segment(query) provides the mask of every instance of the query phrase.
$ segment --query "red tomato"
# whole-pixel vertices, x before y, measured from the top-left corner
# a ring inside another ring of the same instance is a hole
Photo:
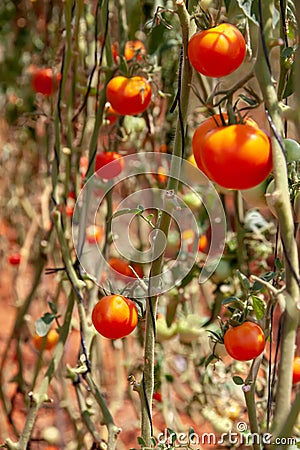
[[[272,152],[269,138],[263,131],[246,123],[247,124],[238,124],[217,128],[205,134],[202,150],[201,160],[211,179],[221,186],[230,189],[248,189],[253,187],[262,182],[270,173],[272,169]]]
[[[144,77],[136,76],[129,78],[122,76],[116,76],[109,81],[106,88],[106,92],[107,100],[118,114],[123,115],[135,115],[141,113],[146,110],[150,103],[152,94],[152,90],[149,82]]]
[[[103,297],[95,306],[92,312],[92,322],[97,331],[103,336],[109,339],[119,339],[128,335],[136,328],[138,321],[138,314],[137,309],[133,301],[123,296],[114,294]]]
[[[125,276],[129,277],[133,277],[134,275],[131,269],[130,268],[128,263],[123,260],[119,258],[110,258],[108,262],[111,268]]]
[[[122,157],[118,153],[114,152],[103,152],[96,155],[95,167],[95,171],[97,175],[104,179],[111,179],[117,176],[121,173],[124,164]],[[105,166],[109,164],[106,168]]]
[[[228,23],[223,23],[218,26],[197,32],[191,38],[188,45],[188,56],[192,65],[197,71],[206,76],[219,78],[228,75],[237,69],[242,63],[246,54],[246,46],[244,38],[240,31],[234,26]]]
[[[265,345],[265,340],[264,333],[260,326],[255,323],[249,321],[245,321],[240,325],[230,328],[225,332],[224,341],[225,348],[227,352],[230,356],[236,360],[241,361],[247,361],[253,359],[257,357],[263,352]]]
[[[154,392],[153,395],[153,399],[156,400],[156,401],[161,403],[162,401],[162,394],[159,392]]]
[[[293,362],[293,384],[300,382],[300,356],[295,356]]]
[[[146,49],[144,43],[139,40],[131,40],[126,42],[124,49],[124,55],[126,60],[129,61],[133,59],[134,58],[139,61],[142,60],[143,57],[146,53]]]
[[[52,95],[57,89],[61,78],[61,74],[59,73],[55,75],[52,68],[43,68],[39,69],[36,69],[33,73],[31,81],[32,86],[35,92],[48,96]]]
[[[210,117],[202,122],[196,129],[193,135],[192,142],[192,146],[194,158],[198,167],[204,174],[210,178],[209,174],[204,165],[202,159],[202,152],[205,135],[210,131],[217,128],[222,126],[221,114],[217,114],[211,117]],[[228,118],[228,115],[224,112],[222,115],[225,122]]]
[[[9,255],[9,256],[8,260],[10,264],[15,266],[19,265],[21,260],[21,256],[20,253],[16,253]]]

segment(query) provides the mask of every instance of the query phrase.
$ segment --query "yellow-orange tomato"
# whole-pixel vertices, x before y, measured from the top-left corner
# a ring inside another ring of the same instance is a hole
[[[125,59],[128,61],[132,60],[135,56],[138,61],[142,60],[143,56],[146,54],[146,50],[145,46],[142,41],[138,40],[130,40],[125,43],[124,52]]]
[[[188,53],[189,59],[193,67],[200,73],[206,76],[219,78],[228,75],[234,71],[240,66],[244,59],[246,54],[246,46],[244,38],[240,31],[233,25],[227,23],[223,23],[218,26],[196,32],[191,38],[188,45]]]
[[[244,124],[236,124],[217,128],[205,134],[202,147],[201,160],[212,181],[227,189],[248,189],[257,185],[267,178],[272,169],[272,153],[269,137],[261,130],[246,123]]]
[[[101,335],[109,339],[119,339],[128,335],[136,328],[138,321],[138,313],[134,302],[128,298],[114,294],[103,297],[95,306],[92,312],[92,321],[95,328]]]
[[[182,239],[185,243],[187,246],[187,252],[191,252],[193,247],[193,243],[195,239],[195,234],[193,230],[191,229],[187,229],[182,232]],[[205,252],[207,249],[208,244],[208,240],[207,236],[205,234],[201,235],[200,235],[198,243],[198,250],[201,252]]]
[[[152,93],[151,85],[144,77],[136,76],[129,78],[122,76],[116,76],[109,81],[106,88],[106,92],[107,100],[118,114],[123,115],[135,115],[144,112],[150,104]]]
[[[47,350],[51,350],[55,347],[57,343],[59,338],[59,334],[55,329],[51,329],[46,336],[42,337],[35,333],[33,337],[33,342],[34,346],[38,351],[42,348],[44,344],[44,339],[45,341],[45,347],[43,347]]]
[[[96,244],[104,235],[103,227],[101,227],[96,225],[92,225],[86,228],[86,240],[91,244]]]

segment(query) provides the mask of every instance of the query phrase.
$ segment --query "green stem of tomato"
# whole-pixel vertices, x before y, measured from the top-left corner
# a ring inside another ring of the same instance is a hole
[[[296,278],[299,273],[297,247],[294,235],[294,225],[288,187],[288,180],[285,157],[278,141],[273,134],[272,139],[273,171],[275,183],[275,191],[272,196],[279,223],[281,238],[285,252],[286,288],[286,293],[285,297],[286,307],[283,317],[283,328],[281,336],[281,356],[279,364],[277,390],[272,429],[272,434],[276,435],[290,413],[290,404],[292,385],[292,365],[297,326],[299,321],[299,311],[296,306],[299,299],[299,287]],[[264,53],[261,40],[259,40],[257,58],[255,66],[255,73],[263,95],[265,106],[269,113],[272,122],[279,136],[284,137],[284,130],[280,107],[273,82],[273,77],[269,70]],[[262,15],[264,26],[264,34],[266,42],[269,42],[273,32],[272,22],[273,18],[274,2],[262,2]],[[258,29],[252,23],[251,28],[252,35],[257,38]]]
[[[182,124],[185,124],[188,106],[192,70],[187,57],[187,48],[189,37],[189,33],[195,31],[190,29],[190,18],[185,6],[184,2],[176,2],[177,12],[180,22],[182,31],[183,51],[183,60],[180,102],[182,122],[178,117],[173,151],[173,155],[177,157],[172,160],[167,189],[176,192],[178,188],[178,180],[180,172],[180,158],[182,155]],[[152,306],[147,308],[146,315],[146,326],[145,341],[144,362],[143,383],[141,391],[141,430],[142,436],[147,446],[151,446],[151,432],[152,400],[154,385],[154,369],[155,347],[155,320],[158,300],[158,296],[152,296],[148,299]],[[167,239],[171,219],[170,215],[163,210],[158,228],[162,231]],[[153,261],[150,274],[150,278],[160,275],[162,271],[163,259],[162,255],[154,261]]]

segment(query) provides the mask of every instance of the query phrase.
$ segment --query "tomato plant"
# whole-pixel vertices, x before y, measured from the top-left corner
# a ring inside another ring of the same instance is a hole
[[[246,54],[246,46],[244,38],[242,34],[235,26],[228,23],[223,23],[218,26],[196,32],[191,38],[188,45],[188,53],[189,59],[192,65],[197,71],[206,76],[218,78],[228,75],[237,69],[242,63]]]
[[[109,339],[119,339],[128,335],[136,328],[138,321],[138,313],[134,302],[128,298],[114,294],[103,297],[95,306],[92,312],[92,321],[95,328],[101,335]]]
[[[96,155],[95,167],[95,171],[97,175],[104,179],[111,179],[117,176],[122,172],[124,164],[121,156],[116,152],[101,152]]]
[[[292,379],[293,384],[299,383],[300,381],[300,356],[295,356],[293,362],[293,381]]]
[[[209,174],[212,180],[221,186],[230,189],[248,189],[255,186],[263,181],[270,173],[272,169],[272,155],[270,142],[268,136],[261,130],[246,123],[247,124],[235,124],[218,128],[207,133],[204,137],[202,152],[202,161],[205,168]]]
[[[152,93],[151,85],[144,77],[136,76],[129,78],[122,76],[116,76],[109,81],[106,88],[106,93],[107,99],[116,112],[121,115],[135,115],[144,112],[150,104]]]
[[[59,338],[59,333],[54,329],[50,329],[46,336],[39,336],[36,332],[33,337],[33,342],[34,346],[37,350],[41,350],[45,344],[45,349],[47,350],[51,350],[55,347],[57,343]]]
[[[61,78],[61,73],[55,74],[52,68],[36,68],[32,75],[31,81],[32,87],[35,92],[48,96],[52,95],[57,89]]]
[[[265,344],[265,339],[264,332],[258,324],[248,321],[246,321],[241,324],[237,326],[229,328],[225,333],[224,338],[224,342],[225,348],[227,352],[230,356],[236,360],[241,361],[247,361],[253,359],[257,357],[263,352]]]

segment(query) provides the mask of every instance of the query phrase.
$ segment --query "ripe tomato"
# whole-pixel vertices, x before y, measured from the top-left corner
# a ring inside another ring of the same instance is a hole
[[[86,240],[87,240],[89,244],[95,244],[100,241],[100,240],[104,235],[103,227],[101,227],[96,225],[92,225],[86,228]]]
[[[218,26],[196,32],[191,38],[188,45],[188,56],[192,65],[197,71],[206,76],[219,78],[228,75],[237,69],[242,63],[246,54],[246,46],[244,38],[240,31],[233,25],[227,23],[223,23]]]
[[[95,167],[95,171],[97,175],[104,179],[111,179],[119,175],[123,169],[123,165],[124,165],[122,157],[118,153],[114,152],[101,152],[96,155]],[[107,165],[107,167],[103,167]]]
[[[156,392],[154,392],[153,395],[153,399],[161,403],[162,401],[162,394],[158,391]]]
[[[144,44],[142,41],[138,40],[130,40],[125,43],[124,52],[125,59],[128,61],[132,60],[135,56],[136,60],[141,61],[143,57],[146,53],[146,49]]]
[[[246,123],[247,124],[236,124],[218,128],[209,132],[205,135],[202,150],[202,162],[211,179],[221,186],[230,189],[248,189],[257,185],[267,178],[272,169],[272,154],[270,142],[268,136],[261,130]]]
[[[20,253],[16,253],[9,255],[9,256],[8,260],[10,264],[15,266],[19,265],[21,260],[21,256]]]
[[[48,96],[52,95],[58,87],[59,83],[61,79],[61,74],[59,73],[55,75],[52,68],[43,68],[39,69],[37,68],[33,73],[31,80],[32,87],[35,92]]]
[[[138,313],[134,302],[123,296],[114,294],[103,297],[95,306],[92,312],[92,322],[97,331],[103,336],[109,339],[119,339],[128,335],[136,328],[138,321]]]
[[[116,76],[109,81],[106,88],[106,92],[107,100],[118,114],[123,115],[135,115],[141,113],[146,110],[150,103],[152,94],[152,90],[150,84],[144,77],[136,76],[129,78],[122,76]]]
[[[205,135],[210,131],[222,126],[221,114],[217,114],[211,117],[210,117],[202,122],[196,129],[193,135],[192,142],[193,155],[196,163],[198,167],[204,174],[210,178],[209,174],[204,165],[202,160],[203,146]],[[225,121],[229,118],[226,113],[223,113],[223,117]]]
[[[111,268],[125,276],[129,277],[133,277],[134,275],[127,262],[119,258],[110,258],[108,262]]]
[[[186,252],[191,252],[193,248],[193,243],[195,239],[195,234],[193,230],[191,229],[187,229],[182,232],[181,237],[183,241],[183,244],[186,248]],[[201,234],[199,238],[198,245],[198,249],[200,252],[204,252],[207,250],[208,242],[207,236],[205,234]]]
[[[47,350],[51,350],[55,347],[57,343],[59,338],[59,334],[55,329],[51,329],[46,336],[39,336],[36,332],[33,337],[33,342],[34,346],[38,351],[42,348],[44,344],[44,340],[46,341],[45,343],[45,347],[43,347]]]
[[[245,321],[240,325],[230,328],[225,332],[224,341],[225,348],[227,352],[230,356],[236,360],[241,361],[245,361],[253,359],[259,356],[263,352],[265,344],[265,340],[264,333],[260,326],[257,324],[249,321]]]
[[[293,362],[293,384],[300,382],[300,356],[295,356]]]

